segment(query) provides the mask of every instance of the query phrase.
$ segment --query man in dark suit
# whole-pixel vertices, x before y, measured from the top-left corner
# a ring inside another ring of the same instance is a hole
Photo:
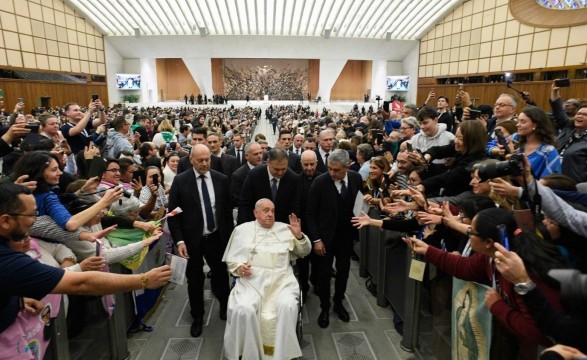
[[[220,134],[212,132],[207,134],[206,141],[212,155],[219,156],[222,167],[223,173],[228,177],[230,182],[231,177],[234,172],[239,167],[237,159],[233,156],[227,154],[222,151],[221,144],[222,146]]]
[[[192,130],[190,143],[193,149],[194,145],[201,144],[206,145],[206,136],[207,132],[204,128],[198,127]],[[190,160],[190,156],[185,156],[180,159],[178,166],[177,175],[185,171],[193,168]],[[220,159],[216,156],[212,155],[210,168],[216,171],[223,173],[222,165]]]
[[[255,220],[253,212],[256,201],[262,198],[272,199],[275,205],[275,220],[281,222],[287,222],[291,213],[298,213],[297,208],[297,198],[296,175],[292,170],[287,167],[288,157],[287,153],[282,148],[274,148],[269,151],[269,156],[267,164],[259,165],[250,171],[244,182],[240,195],[238,214],[238,224]]]
[[[301,154],[301,163],[303,170],[297,177],[298,205],[303,232],[308,234],[308,230],[306,212],[308,197],[312,183],[313,183],[317,176],[323,174],[316,170],[317,160],[316,155],[314,151],[306,151]],[[310,277],[310,264],[313,263],[313,258],[314,254],[310,253],[308,256],[295,260],[298,267],[298,278],[304,302],[309,289],[309,285],[308,281]],[[315,271],[312,275],[311,282],[315,285]]]
[[[245,153],[246,163],[243,165],[233,173],[231,181],[231,192],[233,203],[233,207],[238,207],[240,196],[241,191],[246,178],[250,171],[252,169],[258,165],[260,165],[262,161],[262,150],[260,145],[255,142],[252,142],[247,144],[244,148]]]
[[[227,151],[227,154],[234,156],[237,160],[238,167],[240,167],[246,163],[244,144],[242,135],[238,132],[235,131],[232,138],[232,142],[233,146]]]
[[[188,281],[188,293],[193,321],[190,332],[193,337],[199,337],[202,332],[204,310],[204,285],[203,260],[204,256],[212,272],[211,283],[212,292],[217,298],[220,304],[220,318],[226,321],[226,310],[229,292],[230,292],[228,275],[225,263],[221,260],[227,243],[234,226],[228,178],[219,172],[210,169],[210,150],[203,144],[194,145],[190,156],[193,168],[177,175],[169,193],[169,207],[173,209],[180,207],[184,212],[169,218],[168,222],[172,237],[177,247],[178,253],[181,257],[188,259],[186,274]]]
[[[302,173],[302,168],[300,160],[300,156],[297,155],[290,150],[292,141],[292,137],[291,133],[287,130],[280,130],[279,137],[274,147],[279,147],[285,150],[288,155],[288,167],[292,170],[297,174]],[[263,161],[267,161],[268,157],[268,153],[266,152],[263,157]]]
[[[328,170],[326,164],[334,143],[334,132],[330,129],[325,129],[320,132],[318,137],[319,143],[319,147],[315,150],[317,157],[317,170],[324,173]]]
[[[321,312],[318,319],[319,326],[325,328],[329,326],[330,288],[331,270],[334,258],[336,258],[335,292],[333,297],[334,311],[342,321],[349,322],[349,314],[342,304],[345,294],[350,267],[350,259],[353,248],[353,243],[358,237],[357,229],[352,226],[351,222],[356,197],[362,186],[362,180],[359,174],[349,170],[350,159],[347,150],[338,149],[331,152],[328,158],[328,173],[320,175],[312,184],[308,199],[306,215],[309,236],[313,244],[315,258],[312,271],[316,273],[316,283],[321,305]]]

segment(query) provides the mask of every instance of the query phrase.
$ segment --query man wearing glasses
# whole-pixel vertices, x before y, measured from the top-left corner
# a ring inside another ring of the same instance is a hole
[[[496,101],[494,105],[494,116],[487,121],[487,129],[489,138],[495,139],[495,135],[494,131],[496,126],[502,122],[506,120],[514,119],[517,112],[518,105],[515,97],[509,94],[501,94]]]
[[[165,266],[153,269],[146,273],[133,275],[124,275],[92,271],[84,272],[71,272],[42,264],[23,253],[13,249],[13,245],[26,239],[30,228],[36,219],[37,211],[35,199],[27,187],[11,183],[0,184],[0,332],[4,331],[13,322],[20,311],[35,312],[27,306],[32,299],[40,299],[50,293],[57,294],[73,294],[100,295],[147,288],[153,289],[158,288],[166,284],[170,278],[171,272],[169,266]]]

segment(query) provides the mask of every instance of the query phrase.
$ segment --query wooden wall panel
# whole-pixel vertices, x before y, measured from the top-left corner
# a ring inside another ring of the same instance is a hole
[[[167,58],[165,59],[156,59],[158,94],[161,101],[170,101],[183,100],[185,94],[197,96],[201,91],[181,58]]]
[[[212,86],[214,94],[223,94],[224,92],[223,64],[223,59],[217,58],[213,58],[211,66],[212,66]]]
[[[475,100],[475,105],[485,104],[493,106],[498,96],[503,93],[512,94],[517,96],[519,104],[518,111],[522,109],[521,99],[517,93],[511,89],[507,88],[506,83],[484,83],[482,84],[465,84],[464,88]],[[534,82],[517,82],[512,86],[521,91],[528,91],[539,106],[550,112],[549,98],[552,81],[536,81]],[[424,102],[430,90],[435,88],[436,97],[443,95],[448,97],[452,107],[458,88],[458,84],[448,85],[435,85],[418,85],[417,105],[421,106]],[[587,80],[576,80],[572,79],[570,88],[561,88],[561,95],[563,99],[575,98],[587,95]],[[431,103],[430,105],[436,105]]]
[[[308,62],[308,91],[311,96],[311,100],[316,98],[319,87],[320,63],[320,59],[309,59]]]
[[[348,60],[346,64],[331,90],[330,99],[333,100],[353,100],[362,101],[364,95],[371,86],[371,70],[372,62],[367,60]]]
[[[82,84],[58,82],[51,82],[7,79],[0,79],[0,87],[4,92],[4,107],[10,112],[13,110],[16,103],[16,99],[21,97],[25,100],[26,107],[25,111],[30,111],[30,109],[41,105],[40,99],[43,95],[50,97],[49,106],[53,107],[62,106],[66,103],[71,102],[77,102],[81,107],[86,106],[91,102],[92,94],[97,94],[104,104],[109,104],[107,86],[105,83],[92,83]]]

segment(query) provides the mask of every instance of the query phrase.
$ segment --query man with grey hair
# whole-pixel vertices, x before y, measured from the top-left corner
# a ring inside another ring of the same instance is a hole
[[[326,163],[334,144],[334,131],[331,129],[325,129],[320,132],[318,137],[319,145],[317,149],[315,150],[316,152],[318,162],[317,165],[317,170],[323,172],[327,171]]]
[[[321,310],[318,320],[319,327],[325,328],[329,326],[330,294],[330,286],[331,270],[334,258],[336,258],[335,292],[333,297],[334,311],[342,321],[346,322],[350,321],[349,314],[342,304],[345,294],[350,267],[350,259],[353,249],[353,243],[358,237],[357,229],[353,227],[350,221],[353,216],[353,210],[358,193],[362,186],[362,180],[360,174],[349,170],[350,159],[347,151],[338,149],[331,152],[327,163],[328,173],[319,176],[312,184],[308,199],[306,215],[309,235],[316,256],[312,271],[316,271],[316,290],[320,298]]]
[[[367,180],[369,176],[371,159],[374,155],[374,151],[373,147],[369,144],[364,143],[357,146],[357,151],[356,155],[358,164],[360,165],[360,169],[358,171],[361,176],[363,181]]]
[[[415,117],[418,111],[418,109],[416,105],[414,104],[404,104],[404,105],[401,112],[401,118],[402,118],[411,117],[409,116]]]
[[[244,156],[246,160],[244,164],[233,173],[231,180],[231,192],[234,208],[238,207],[241,190],[245,181],[245,180],[251,169],[261,164],[263,152],[260,145],[256,142],[250,142],[244,146]]]
[[[250,170],[241,189],[238,210],[238,224],[254,220],[253,210],[255,202],[262,198],[267,198],[272,200],[275,205],[275,215],[276,221],[287,222],[291,213],[298,213],[296,182],[296,174],[292,170],[288,168],[288,161],[289,157],[286,151],[281,148],[274,148],[269,151],[267,164],[261,164]]]
[[[495,138],[495,132],[494,134],[495,127],[504,121],[514,119],[517,112],[518,103],[516,99],[513,95],[509,94],[501,94],[497,99],[494,105],[494,116],[488,120],[486,125],[489,138]]]

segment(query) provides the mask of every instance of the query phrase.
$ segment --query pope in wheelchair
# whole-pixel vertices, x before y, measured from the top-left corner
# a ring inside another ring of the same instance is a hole
[[[225,358],[232,360],[241,359],[291,359],[301,357],[302,353],[296,334],[296,325],[298,316],[300,291],[298,282],[293,273],[291,261],[309,254],[312,246],[307,236],[302,233],[299,219],[293,213],[289,218],[290,224],[275,222],[275,208],[273,202],[267,199],[260,199],[255,205],[254,213],[256,220],[239,225],[234,229],[223,257],[229,271],[238,278],[228,300],[227,321],[224,337]]]

